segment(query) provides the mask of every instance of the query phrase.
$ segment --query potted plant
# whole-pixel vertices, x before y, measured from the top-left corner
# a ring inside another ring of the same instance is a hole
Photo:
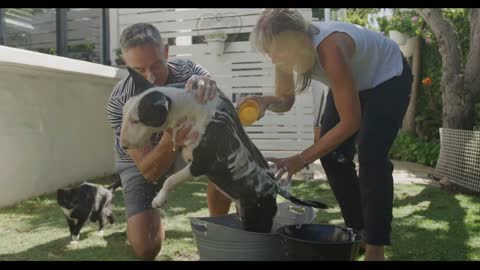
[[[227,34],[225,32],[221,31],[217,31],[205,35],[205,39],[207,43],[207,51],[211,54],[217,55],[218,56],[222,55],[225,47],[225,42],[227,38]]]
[[[122,56],[121,58],[122,52],[120,48],[118,48],[114,50],[114,52],[116,56],[116,57],[115,61],[118,66],[124,66],[125,64],[125,63],[122,58]]]
[[[401,46],[405,44],[407,40],[408,36],[406,34],[396,30],[390,30],[389,33],[389,37],[397,43],[397,44]]]

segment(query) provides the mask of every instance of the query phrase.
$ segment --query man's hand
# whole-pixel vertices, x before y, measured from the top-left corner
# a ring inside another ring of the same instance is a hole
[[[185,145],[186,142],[190,140],[194,140],[198,137],[198,133],[196,132],[191,132],[191,130],[192,126],[190,125],[185,127],[184,127],[176,131],[175,136],[175,146],[181,146]],[[173,129],[171,128],[167,128],[164,133],[161,140],[161,143],[171,143],[173,138]]]
[[[209,100],[212,100],[217,94],[217,87],[216,82],[207,76],[203,76],[193,75],[194,76],[190,77],[185,86],[185,88],[189,93],[195,86],[197,90],[196,97],[196,98],[199,103],[205,103]]]

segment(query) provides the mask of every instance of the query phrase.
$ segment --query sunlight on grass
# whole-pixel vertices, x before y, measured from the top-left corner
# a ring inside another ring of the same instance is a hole
[[[437,221],[429,219],[424,219],[416,224],[415,224],[419,229],[423,229],[431,231],[445,231],[445,232],[449,231],[449,222],[447,221]]]
[[[184,211],[186,211],[186,208],[182,207],[172,207],[168,210],[173,213]]]
[[[395,185],[395,193],[392,229],[392,245],[385,248],[389,260],[480,260],[480,197],[459,194],[453,195],[443,190],[425,185]],[[88,224],[82,231],[78,245],[71,245],[68,228],[62,212],[56,204],[55,194],[49,194],[25,201],[11,207],[0,209],[0,260],[70,260],[74,261],[97,260],[103,261],[114,260],[136,260],[126,239],[125,210],[121,190],[116,190],[112,206],[116,220],[115,224],[105,229],[104,238],[95,235],[98,224]],[[166,240],[156,260],[198,260],[199,258],[190,225],[189,217],[208,217],[208,212],[206,198],[207,180],[189,181],[175,189],[170,196],[163,213],[163,221],[166,226]],[[317,209],[315,223],[320,223],[344,226],[339,207],[327,183],[316,181],[293,181],[291,192],[297,197],[324,202],[331,207],[327,209]],[[236,212],[233,203],[229,213]],[[278,203],[286,200],[278,196]],[[363,256],[357,258],[362,261]]]
[[[418,218],[422,218],[421,216],[415,215],[416,212],[422,210],[428,209],[429,205],[430,207],[430,202],[428,201],[423,201],[416,204],[409,204],[402,207],[396,207],[394,211],[394,216],[397,218],[403,218],[407,217]]]
[[[191,194],[194,196],[199,197],[206,198],[206,193],[195,192]]]
[[[341,219],[335,219],[328,221],[328,225],[329,224],[340,226],[344,226],[344,222],[343,218]]]

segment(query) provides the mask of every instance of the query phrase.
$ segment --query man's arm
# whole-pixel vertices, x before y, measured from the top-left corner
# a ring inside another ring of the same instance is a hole
[[[202,66],[193,62],[194,61],[190,61],[190,64],[189,62],[191,69],[192,75],[203,76],[211,77],[210,76],[210,74],[207,69],[206,69]]]
[[[173,143],[170,136],[166,133],[164,133],[160,141],[157,145],[152,148],[151,146],[146,146],[142,149],[128,149],[127,152],[129,156],[133,159],[136,165],[144,177],[149,181],[153,182],[158,180],[161,176],[165,174],[175,161],[177,153],[178,153],[177,149],[173,149]]]

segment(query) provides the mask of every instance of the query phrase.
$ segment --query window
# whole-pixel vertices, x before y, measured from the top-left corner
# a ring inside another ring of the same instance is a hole
[[[54,9],[44,8],[8,8],[4,9],[0,9],[0,45],[3,45],[50,54],[63,56],[86,61],[110,65],[109,55],[108,18],[108,9],[89,8]]]
[[[23,49],[36,51],[51,54],[56,54],[56,10],[54,9],[26,8],[8,8],[3,10],[4,22],[4,45]]]
[[[102,10],[98,8],[69,8],[66,13],[67,39],[67,56],[71,58],[88,61],[90,62],[101,63],[102,57]]]

